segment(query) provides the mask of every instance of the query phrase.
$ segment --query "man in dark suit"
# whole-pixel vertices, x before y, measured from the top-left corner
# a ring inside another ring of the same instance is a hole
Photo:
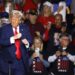
[[[27,75],[28,69],[28,55],[27,51],[31,42],[32,39],[31,38],[30,32],[27,26],[28,25],[21,24],[21,17],[23,16],[21,12],[16,10],[13,10],[10,15],[10,20],[11,24],[6,25],[1,28],[0,44],[2,47],[2,49],[0,51],[0,75],[8,75],[8,73],[11,75]]]

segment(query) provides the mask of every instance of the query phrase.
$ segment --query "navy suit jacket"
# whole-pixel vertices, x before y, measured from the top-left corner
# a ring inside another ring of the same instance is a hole
[[[2,47],[0,51],[0,71],[5,72],[7,73],[9,68],[9,63],[13,64],[11,63],[17,63],[16,60],[15,53],[16,49],[15,44],[11,44],[10,41],[10,37],[13,36],[14,36],[13,31],[12,25],[10,24],[3,26],[0,31],[1,32],[0,35],[0,44]],[[29,29],[27,26],[28,25],[20,24],[19,27],[20,32],[22,35],[21,40],[25,38],[27,39],[30,44],[32,40],[31,37]],[[27,52],[28,48],[27,50],[25,46],[21,41],[21,46],[22,58],[25,69],[29,68],[28,67],[28,53]],[[18,66],[14,65],[14,69],[15,68]]]

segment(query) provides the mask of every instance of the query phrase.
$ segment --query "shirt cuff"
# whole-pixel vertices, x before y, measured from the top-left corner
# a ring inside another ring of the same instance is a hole
[[[73,55],[69,54],[67,56],[68,58],[72,56]]]
[[[10,37],[10,42],[11,44],[15,43],[14,37]]]
[[[75,56],[74,56],[70,54],[68,54],[67,57],[68,57],[70,61],[75,62]]]
[[[57,58],[57,56],[55,55],[51,56],[49,56],[48,61],[50,62],[54,62]]]
[[[29,48],[29,43],[25,45],[27,49],[28,48]]]

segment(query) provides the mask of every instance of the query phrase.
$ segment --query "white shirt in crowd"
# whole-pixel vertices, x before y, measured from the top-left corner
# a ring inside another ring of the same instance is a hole
[[[48,60],[50,63],[55,61],[57,58],[57,57],[54,53],[54,55],[48,57]],[[67,56],[70,61],[75,62],[75,55],[68,54]]]

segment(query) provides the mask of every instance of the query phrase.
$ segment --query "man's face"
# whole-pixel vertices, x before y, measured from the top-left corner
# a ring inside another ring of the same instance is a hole
[[[62,23],[62,19],[61,16],[57,15],[55,18],[55,23],[57,24],[61,24]]]
[[[37,18],[37,15],[35,15],[29,14],[29,19],[31,23],[35,23]]]
[[[19,25],[19,21],[20,21],[19,15],[15,14],[13,15],[12,15],[10,19],[11,23],[11,24],[13,27],[17,27]]]
[[[63,46],[67,47],[69,44],[69,38],[66,36],[64,36],[60,38],[60,44]]]

